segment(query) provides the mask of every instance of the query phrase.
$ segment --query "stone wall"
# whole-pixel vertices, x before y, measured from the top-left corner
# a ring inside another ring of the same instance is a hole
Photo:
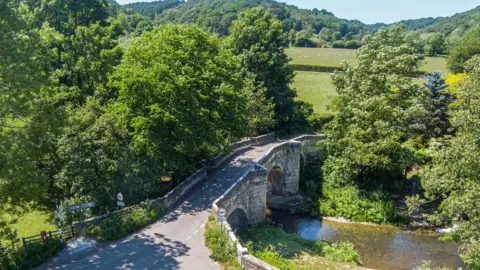
[[[265,167],[268,171],[275,167],[279,167],[282,169],[286,186],[285,194],[286,196],[291,195],[298,194],[299,188],[300,166],[301,143],[293,140],[281,144],[273,148],[263,157],[257,162]],[[271,183],[268,183],[268,193],[270,194],[272,189],[271,187]]]
[[[239,208],[245,211],[249,220],[249,224],[259,223],[265,219],[266,201],[267,192],[269,188],[266,179],[268,170],[276,166],[283,168],[288,192],[296,195],[298,191],[300,168],[300,160],[302,156],[306,156],[313,157],[324,151],[323,147],[317,143],[325,139],[325,135],[304,135],[276,146],[269,150],[258,162],[254,169],[248,172],[243,176],[229,189],[219,198],[212,204],[212,213],[216,214],[219,208],[225,208],[227,212],[227,217],[234,211]],[[228,222],[223,222],[224,225],[227,230],[229,239],[235,246],[237,251],[238,259],[244,269],[251,270],[277,270],[277,268],[249,254],[247,249],[242,246],[237,239]]]
[[[233,143],[230,148],[232,150],[228,153],[219,155],[213,160],[207,163],[207,165],[202,167],[189,177],[183,181],[172,190],[164,196],[153,200],[153,203],[162,204],[166,206],[169,212],[173,210],[184,201],[186,197],[196,190],[197,187],[205,183],[208,179],[208,172],[214,170],[232,157],[236,155],[240,152],[254,145],[257,145],[269,143],[275,140],[275,133],[271,133],[257,137],[254,137]],[[86,225],[96,224],[110,215],[119,211],[124,211],[130,207],[127,207],[120,210],[107,213],[103,215],[90,218],[85,220]],[[73,222],[74,228],[79,228],[81,224],[78,222]]]

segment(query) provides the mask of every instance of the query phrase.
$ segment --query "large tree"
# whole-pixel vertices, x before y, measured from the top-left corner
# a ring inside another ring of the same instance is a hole
[[[450,125],[447,116],[448,105],[453,98],[447,90],[448,86],[442,76],[441,72],[434,72],[428,76],[427,82],[424,84],[429,90],[429,94],[425,100],[425,106],[427,113],[427,120],[426,124],[427,128],[427,135],[431,137],[440,137],[444,135],[450,127]]]
[[[432,200],[442,199],[437,217],[438,225],[442,225],[443,221],[447,221],[447,225],[454,218],[460,227],[454,232],[455,238],[465,244],[463,259],[473,269],[480,269],[480,214],[478,206],[480,205],[480,178],[479,174],[480,166],[480,147],[479,143],[480,125],[480,55],[467,62],[466,70],[469,74],[469,79],[461,85],[456,94],[457,103],[452,113],[451,123],[457,129],[454,137],[432,147],[433,159],[433,165],[427,169],[422,180],[422,185],[425,190],[427,198]]]
[[[333,108],[335,115],[333,122],[329,124],[326,130],[327,137],[326,144],[329,155],[324,166],[324,178],[327,183],[336,186],[341,186],[347,184],[353,184],[362,189],[389,189],[397,186],[405,168],[412,162],[413,154],[406,142],[421,131],[423,127],[420,120],[424,111],[423,105],[419,102],[426,91],[414,82],[412,78],[421,62],[421,57],[415,54],[415,49],[407,44],[404,38],[404,29],[400,25],[387,29],[382,29],[374,35],[367,38],[366,43],[357,53],[357,66],[344,65],[344,71],[334,73],[333,81],[339,95],[334,102]]]
[[[135,149],[164,163],[167,170],[186,173],[191,171],[202,158],[206,158],[222,150],[233,140],[243,137],[248,129],[246,108],[247,104],[244,94],[245,84],[239,71],[239,63],[233,55],[222,47],[218,37],[212,36],[196,27],[184,25],[166,25],[145,33],[131,44],[126,51],[122,64],[114,72],[112,85],[119,90],[119,101],[128,117],[127,125],[133,136],[133,144]]]
[[[288,123],[293,121],[292,117],[294,111],[296,92],[289,86],[293,83],[294,74],[293,69],[287,65],[290,60],[284,50],[288,45],[288,38],[283,32],[281,22],[273,16],[270,12],[260,8],[256,8],[247,11],[239,15],[239,19],[232,24],[229,44],[235,54],[239,56],[244,76],[253,75],[257,87],[265,87],[267,99],[271,99],[274,103],[275,115],[278,127],[285,127]]]
[[[460,73],[464,71],[464,67],[465,63],[475,55],[480,54],[480,26],[477,27],[472,29],[467,32],[467,33],[462,39],[450,53],[447,64],[450,71],[454,73]]]

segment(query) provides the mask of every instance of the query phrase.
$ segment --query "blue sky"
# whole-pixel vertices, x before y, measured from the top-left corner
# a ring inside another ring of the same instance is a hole
[[[313,9],[313,8],[324,9],[334,13],[338,17],[348,19],[357,19],[365,23],[374,23],[379,22],[390,23],[399,21],[403,19],[414,19],[426,17],[451,16],[453,14],[466,11],[480,5],[480,0],[456,0],[452,1],[440,0],[279,0],[284,2],[304,8]],[[121,4],[144,1],[149,0],[116,0]]]

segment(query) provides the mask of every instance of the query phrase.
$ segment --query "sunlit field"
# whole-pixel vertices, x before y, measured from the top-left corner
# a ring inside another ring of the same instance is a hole
[[[297,47],[287,49],[287,53],[292,59],[292,64],[320,65],[327,66],[340,66],[343,61],[345,61],[351,64],[355,64],[355,50],[351,49],[318,48],[295,48]],[[426,57],[426,63],[420,69],[428,72],[435,71],[440,71],[445,74],[447,73],[446,62],[446,58],[436,57]]]

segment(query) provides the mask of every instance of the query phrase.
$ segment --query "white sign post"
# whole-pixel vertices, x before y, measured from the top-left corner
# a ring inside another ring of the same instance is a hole
[[[223,222],[227,221],[226,220],[226,210],[224,208],[220,208],[219,210],[218,208],[217,215],[217,221],[220,222],[221,229],[221,233],[223,233]]]

